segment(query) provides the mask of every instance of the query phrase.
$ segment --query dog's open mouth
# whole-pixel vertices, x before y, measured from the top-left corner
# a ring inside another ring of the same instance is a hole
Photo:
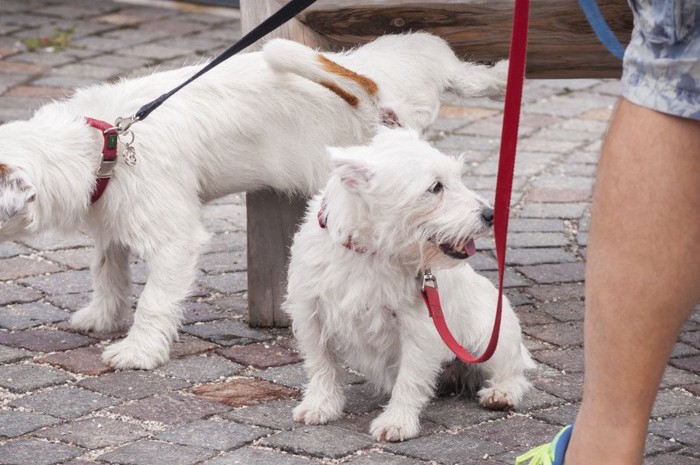
[[[469,239],[461,242],[453,243],[443,243],[439,244],[440,250],[445,254],[453,258],[458,259],[465,259],[475,254],[476,252],[476,247],[473,239]]]

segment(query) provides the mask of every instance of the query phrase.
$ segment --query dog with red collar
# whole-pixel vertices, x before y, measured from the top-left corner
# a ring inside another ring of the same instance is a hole
[[[312,200],[305,219],[294,239],[289,269],[288,294],[283,308],[292,318],[293,328],[310,380],[301,404],[294,409],[294,420],[311,424],[322,424],[341,417],[345,401],[341,379],[343,362],[361,373],[379,390],[391,396],[384,410],[371,424],[370,431],[376,440],[397,441],[418,436],[420,411],[434,394],[444,367],[459,386],[473,388],[484,408],[507,409],[517,406],[530,385],[523,372],[535,365],[522,342],[520,324],[508,301],[503,303],[500,341],[491,359],[481,364],[468,366],[458,361],[441,339],[424,304],[421,292],[420,270],[432,269],[439,281],[444,315],[457,341],[474,353],[482,353],[490,338],[498,296],[495,286],[469,266],[467,259],[476,253],[475,239],[489,234],[493,223],[493,210],[485,201],[461,182],[462,164],[431,147],[414,131],[403,129],[383,129],[370,145],[332,150],[335,169],[325,189]]]
[[[116,368],[152,369],[168,360],[171,343],[176,336],[182,313],[180,304],[195,282],[198,259],[210,238],[201,221],[202,204],[230,193],[270,188],[287,193],[311,194],[323,185],[331,169],[325,146],[347,146],[369,141],[382,124],[424,130],[436,119],[442,93],[453,92],[465,97],[503,96],[506,65],[490,67],[461,62],[442,39],[423,33],[384,37],[345,53],[321,53],[294,42],[279,39],[269,42],[262,51],[236,55],[191,84],[161,106],[157,113],[117,139],[110,126],[118,116],[133,114],[140,106],[181,83],[200,68],[188,67],[78,90],[73,97],[45,105],[30,120],[12,122],[0,127],[0,242],[40,232],[84,230],[95,239],[94,292],[91,303],[70,318],[74,328],[108,333],[125,327],[133,317],[133,323],[126,338],[105,348],[102,360]],[[141,256],[148,264],[149,277],[134,314],[130,297],[129,254]]]

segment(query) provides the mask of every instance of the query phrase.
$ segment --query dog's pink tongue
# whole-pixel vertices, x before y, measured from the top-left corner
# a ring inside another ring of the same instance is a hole
[[[474,240],[473,239],[468,241],[465,248],[468,255],[469,256],[473,256],[476,252],[476,248]]]

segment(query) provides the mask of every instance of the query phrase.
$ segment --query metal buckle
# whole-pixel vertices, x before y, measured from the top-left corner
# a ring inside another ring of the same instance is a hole
[[[105,160],[103,155],[101,161],[96,174],[97,178],[111,178],[113,174],[113,171],[117,164],[117,160]]]
[[[118,117],[115,122],[115,126],[106,131],[112,130],[116,130],[120,135],[126,134],[129,130],[129,128],[136,122],[140,119],[134,115],[127,117]]]
[[[427,269],[423,270],[419,273],[419,278],[422,282],[421,286],[421,290],[424,291],[427,286],[437,289],[438,287],[437,281],[435,276],[434,276],[428,267]]]

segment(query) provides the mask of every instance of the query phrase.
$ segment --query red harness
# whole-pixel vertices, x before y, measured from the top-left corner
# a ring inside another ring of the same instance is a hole
[[[100,198],[104,192],[113,174],[113,171],[117,163],[118,153],[117,154],[118,138],[118,134],[117,129],[107,122],[91,118],[85,118],[90,126],[100,131],[103,138],[103,146],[101,154],[101,162],[96,174],[97,177],[96,184],[91,196],[91,204],[96,203]]]

